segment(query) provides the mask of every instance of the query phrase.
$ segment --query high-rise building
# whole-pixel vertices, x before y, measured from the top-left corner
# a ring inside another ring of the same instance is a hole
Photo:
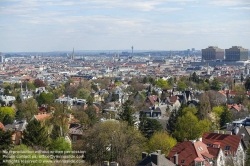
[[[224,59],[224,49],[221,49],[216,46],[209,46],[208,48],[204,49],[202,49],[202,60],[208,61],[220,59],[220,60]]]
[[[3,63],[4,61],[4,57],[1,53],[0,51],[0,63]]]
[[[71,57],[71,60],[74,60],[75,58],[74,51],[74,47],[73,49]]]
[[[248,60],[248,49],[243,48],[240,46],[232,46],[231,48],[227,49],[225,49],[225,60],[228,61],[244,61]]]

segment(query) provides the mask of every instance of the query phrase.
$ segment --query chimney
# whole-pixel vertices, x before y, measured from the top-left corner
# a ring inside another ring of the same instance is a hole
[[[219,132],[219,130],[213,130],[215,131],[213,132],[218,134]]]
[[[142,152],[142,159],[143,159],[148,156],[148,153],[144,152]]]
[[[174,164],[178,165],[178,155],[177,152],[174,156]]]
[[[202,142],[202,137],[201,137],[197,139],[199,140],[198,141]]]
[[[159,155],[156,153],[151,153],[151,158],[152,162],[156,165],[159,165]]]
[[[158,150],[156,151],[158,155],[161,155],[161,150]]]

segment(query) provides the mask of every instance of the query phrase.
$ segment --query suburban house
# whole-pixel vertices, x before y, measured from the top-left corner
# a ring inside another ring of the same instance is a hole
[[[174,110],[178,110],[180,108],[181,104],[179,100],[179,97],[177,96],[169,96],[171,97],[167,97],[167,103],[171,106],[172,110],[170,111]]]
[[[217,156],[212,155],[208,149],[206,144],[202,143],[200,138],[200,140],[199,141],[193,140],[189,141],[185,141],[177,143],[172,149],[167,157],[170,161],[177,165],[187,166],[191,165],[198,166],[212,166],[214,162],[214,161]]]
[[[21,144],[22,134],[28,124],[26,120],[21,120],[23,121],[15,121],[11,124],[7,124],[5,127],[5,130],[8,130],[13,131],[12,139],[13,143],[17,145]]]
[[[70,125],[69,123],[69,128],[68,135],[70,136],[72,144],[73,143],[78,143],[76,142],[82,139],[83,132],[83,128],[84,129],[82,125],[78,123],[71,123]]]
[[[245,157],[244,148],[242,143],[241,140],[242,137],[238,135],[232,135],[232,132],[228,132],[225,134],[221,134],[216,130],[214,133],[208,132],[203,133],[202,138],[202,142],[206,144],[208,146],[206,147],[220,148],[223,152],[225,156],[224,160],[223,158],[219,159],[223,161],[230,161],[230,160],[234,163],[230,163],[235,165],[235,163],[241,163],[244,161]]]
[[[136,166],[175,166],[175,164],[174,164],[165,157],[165,154],[161,154],[161,150],[157,150],[157,151],[150,154],[146,153],[147,152],[142,152],[142,160],[137,163]]]

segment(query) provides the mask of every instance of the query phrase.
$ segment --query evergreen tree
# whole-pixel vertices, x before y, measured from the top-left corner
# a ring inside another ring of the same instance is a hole
[[[16,113],[15,118],[18,120],[23,120],[24,118],[23,112],[20,110],[19,109]]]
[[[246,90],[249,90],[250,88],[250,79],[249,76],[246,80],[244,85]]]
[[[217,78],[214,78],[212,82],[211,83],[211,89],[214,90],[218,91],[222,88],[221,87],[220,83]]]
[[[119,113],[120,118],[122,121],[126,121],[127,122],[129,126],[134,126],[135,121],[135,117],[133,115],[135,111],[133,107],[132,108],[133,102],[131,100],[127,100],[126,102],[122,104],[122,110],[120,114]]]
[[[23,143],[34,148],[38,147],[38,149],[45,148],[49,145],[48,135],[48,131],[47,130],[40,122],[35,119],[31,121],[30,121],[26,127],[26,128],[23,133],[24,139],[23,138]]]
[[[161,123],[157,120],[155,119],[146,118],[146,122],[144,127],[144,131],[142,133],[144,136],[145,137],[149,139],[152,137],[155,132],[163,130]]]
[[[50,137],[52,140],[56,140],[58,137],[62,136],[61,130],[60,126],[59,126],[55,124],[55,126],[54,124],[51,132]]]
[[[7,151],[11,148],[12,142],[12,132],[10,131],[5,131],[0,128],[0,165],[8,165],[4,163],[3,162],[3,153],[1,153],[5,150],[7,150]]]
[[[11,115],[8,114],[4,117],[3,122],[4,125],[11,124],[13,123],[13,118],[9,116]]]
[[[167,126],[167,130],[169,134],[172,134],[175,130],[176,123],[178,118],[177,113],[177,111],[175,110],[173,111],[172,111],[168,120]]]
[[[230,110],[226,108],[228,107],[224,106],[224,109],[222,115],[221,113],[220,122],[220,127],[222,127],[227,123],[231,122],[232,120],[232,114]]]

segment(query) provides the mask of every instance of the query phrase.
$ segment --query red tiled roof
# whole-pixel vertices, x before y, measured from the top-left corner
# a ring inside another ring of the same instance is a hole
[[[154,105],[156,100],[158,99],[158,96],[154,95],[150,95],[152,96],[148,96],[148,98],[151,104]]]
[[[220,145],[220,148],[224,151],[226,147],[226,146],[230,146],[230,147],[229,151],[234,152],[236,152],[240,143],[241,143],[241,136],[235,135],[222,134],[206,132],[202,134],[202,142],[206,143],[204,144],[208,144],[212,145],[219,141]]]
[[[181,143],[177,143],[172,149],[167,157],[170,161],[174,163],[174,156],[177,152],[178,156],[178,163],[182,165],[191,165],[189,164],[193,163],[194,159],[198,157],[198,156],[192,142],[188,141],[185,141]]]
[[[51,115],[49,114],[37,114],[39,115],[34,115],[34,116],[38,121],[47,119],[51,118]]]
[[[210,154],[216,157],[218,157],[218,156],[220,149],[221,148],[207,147],[208,150]]]
[[[0,122],[0,127],[4,132],[5,130],[5,129],[4,125]]]
[[[178,97],[179,96],[171,96],[173,97],[169,97],[169,99],[171,103],[175,103],[177,101]]]

